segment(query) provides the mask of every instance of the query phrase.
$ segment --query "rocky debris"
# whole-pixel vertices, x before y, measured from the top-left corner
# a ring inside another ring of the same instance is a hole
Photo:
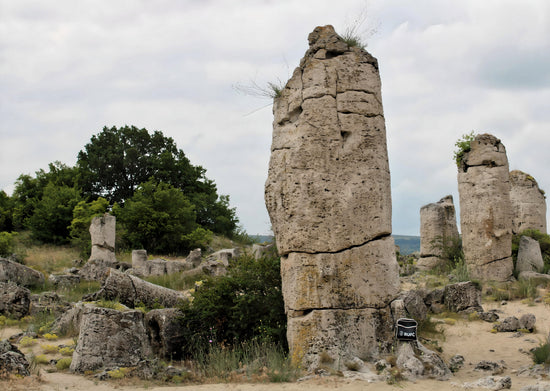
[[[134,276],[120,272],[114,269],[109,269],[109,273],[102,286],[99,291],[83,298],[86,301],[103,299],[108,300],[116,300],[132,309],[140,305],[144,305],[149,308],[154,308],[160,306],[167,308],[171,308],[176,307],[184,301],[188,300],[187,296],[180,292],[151,283]]]
[[[423,270],[428,270],[442,264],[443,247],[451,246],[459,237],[456,221],[456,215],[452,196],[448,195],[438,202],[425,205],[420,209],[420,219],[421,223],[420,232],[421,239],[420,246],[420,258],[417,264],[418,269]]]
[[[534,378],[538,380],[550,378],[550,367],[543,364],[537,364],[533,365],[529,365],[521,367],[517,370],[517,376],[522,377],[527,377]]]
[[[550,391],[550,382],[543,382],[545,383],[541,383],[533,385],[528,385],[521,388],[520,391]]]
[[[149,311],[145,316],[145,324],[150,344],[155,355],[169,360],[181,358],[181,347],[185,341],[183,333],[180,324],[180,320],[184,314],[180,310],[171,308],[159,309]]]
[[[458,372],[464,365],[465,360],[463,356],[457,354],[452,357],[449,361],[449,369],[450,369],[452,373]]]
[[[96,217],[92,219],[89,231],[91,236],[91,244],[92,244],[90,260],[101,260],[113,262],[116,262],[115,251],[116,227],[116,217],[106,213],[102,216]]]
[[[32,294],[30,298],[31,302],[30,307],[30,315],[34,315],[45,312],[51,313],[57,316],[61,315],[71,308],[71,304],[66,301],[55,292],[44,292],[39,294]]]
[[[496,310],[491,310],[486,312],[482,311],[479,311],[477,314],[480,319],[487,322],[493,323],[499,320],[499,315],[494,311]]]
[[[539,242],[531,237],[525,236],[521,236],[519,246],[516,264],[516,272],[520,273],[525,271],[541,273],[544,268],[544,263]]]
[[[462,282],[445,286],[444,291],[444,304],[451,312],[474,312],[483,311],[481,304],[481,291],[480,287],[471,281]]]
[[[474,382],[466,383],[463,384],[463,388],[484,388],[492,390],[510,389],[512,385],[512,379],[508,376],[503,377],[497,376],[489,376],[480,379]]]
[[[414,319],[419,322],[425,320],[428,312],[428,308],[423,298],[423,295],[415,290],[407,291],[401,293],[399,297],[403,301],[407,316]]]
[[[127,263],[109,260],[93,259],[87,262],[79,271],[79,275],[83,280],[92,281],[98,281],[103,282],[108,275],[110,269],[115,269],[123,272],[130,269],[131,265]]]
[[[275,245],[272,243],[264,245],[258,244],[253,244],[252,247],[252,254],[255,259],[259,259],[270,254],[271,253],[275,251]]]
[[[476,364],[474,368],[475,371],[482,371],[491,372],[491,375],[498,375],[503,373],[506,368],[506,365],[504,361],[494,362],[496,361],[485,361],[485,360]]]
[[[223,249],[215,252],[207,256],[206,259],[207,262],[217,262],[222,264],[227,267],[231,262],[233,260],[237,258],[241,255],[241,250],[238,248],[233,248],[231,249]]]
[[[452,376],[452,372],[439,355],[423,346],[419,341],[413,342],[403,342],[399,343],[396,365],[401,371],[403,376],[408,380],[414,381],[420,378],[427,378],[441,380],[447,380]]]
[[[501,322],[495,325],[495,329],[500,332],[515,332],[519,330],[527,330],[531,332],[534,330],[536,319],[535,315],[531,314],[525,314],[519,319],[514,316],[507,317]]]
[[[510,200],[510,178],[505,147],[497,138],[489,134],[480,134],[470,144],[471,150],[465,153],[458,171],[458,184],[460,203],[460,215],[462,239],[465,260],[471,277],[476,279],[485,280],[506,281],[512,277],[513,265],[511,254],[512,230],[512,208]]]
[[[524,271],[519,274],[518,277],[519,280],[527,280],[531,281],[534,285],[540,285],[540,284],[544,285],[550,282],[550,275],[546,274],[538,273],[530,271]]]
[[[70,367],[71,371],[81,373],[88,371],[93,371],[105,367],[111,366],[130,367],[135,366],[142,360],[150,356],[152,352],[144,325],[144,315],[141,311],[133,310],[123,312],[108,308],[92,307],[85,307],[82,317],[81,326],[77,344]]]
[[[0,314],[17,319],[19,319],[29,314],[31,301],[31,293],[28,289],[18,285],[13,282],[0,282]]]
[[[24,355],[17,347],[12,344],[7,340],[0,340],[0,379],[7,374],[15,374],[21,376],[30,376],[29,367],[29,363]]]
[[[510,181],[511,185],[510,198],[513,211],[512,224],[512,229],[514,234],[518,234],[527,229],[534,229],[547,234],[546,208],[546,201],[544,193],[539,187],[537,181],[530,175],[518,170],[510,171]]]
[[[95,307],[93,303],[77,302],[72,307],[62,314],[56,319],[52,328],[52,333],[58,333],[64,335],[77,335],[80,329],[82,317],[83,312],[86,307]]]
[[[132,250],[132,273],[140,277],[159,276],[180,272],[191,269],[193,266],[185,261],[169,261],[161,258],[148,260],[146,250]]]
[[[25,287],[33,287],[43,285],[45,281],[44,275],[40,272],[21,264],[5,258],[0,258],[0,282],[12,282]]]
[[[79,276],[75,274],[50,274],[48,277],[48,281],[57,287],[70,287],[76,285],[80,282],[80,276]]]

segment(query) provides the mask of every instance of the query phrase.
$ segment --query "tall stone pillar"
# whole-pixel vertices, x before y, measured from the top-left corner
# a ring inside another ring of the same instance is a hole
[[[381,87],[377,60],[363,49],[348,46],[335,32],[332,26],[316,27],[309,37],[309,49],[279,96],[275,98],[272,146],[268,177],[265,188],[265,199],[280,255],[285,307],[288,318],[288,339],[292,358],[310,368],[317,366],[321,359],[336,362],[356,356],[362,358],[376,356],[380,347],[392,341],[393,325],[389,304],[397,296],[399,289],[399,275],[391,229],[391,209],[390,176],[387,153],[385,123],[382,106]]]
[[[421,237],[420,246],[420,258],[417,265],[420,269],[431,269],[441,264],[442,262],[443,247],[455,245],[459,238],[459,235],[456,220],[456,214],[452,196],[448,195],[436,203],[431,203],[423,206],[420,210],[420,233]]]
[[[458,186],[460,202],[460,215],[462,240],[465,259],[471,278],[486,280],[504,281],[512,277],[513,265],[511,254],[512,230],[512,208],[510,198],[510,181],[507,156],[504,145],[495,137],[489,134],[480,134],[471,143],[471,150],[465,153],[458,171]]]
[[[537,181],[530,175],[518,170],[510,171],[511,192],[510,195],[513,212],[512,229],[514,234],[518,234],[527,229],[534,229],[546,234],[547,233],[546,208],[546,201],[544,193],[539,187]]]
[[[90,260],[99,260],[112,262],[116,262],[115,251],[116,227],[116,217],[106,213],[102,216],[93,218],[90,227],[91,242],[92,246]]]

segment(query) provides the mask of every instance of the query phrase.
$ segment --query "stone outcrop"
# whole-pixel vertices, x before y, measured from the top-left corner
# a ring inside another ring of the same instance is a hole
[[[181,325],[181,319],[183,314],[180,310],[173,308],[167,308],[165,309],[157,309],[149,311],[145,316],[145,324],[150,344],[155,355],[169,360],[176,359],[180,359],[182,354],[182,346],[185,342],[183,331]]]
[[[30,314],[35,315],[46,312],[58,316],[64,313],[71,308],[71,304],[66,301],[55,292],[45,292],[38,294],[32,294],[30,298],[31,302],[30,307]]]
[[[520,240],[516,264],[516,272],[520,273],[526,271],[539,273],[543,271],[544,267],[544,262],[541,251],[540,245],[538,241],[530,237],[526,236],[522,236]]]
[[[447,285],[444,287],[444,303],[447,308],[448,309],[453,312],[473,312],[482,311],[481,300],[481,288],[477,285],[470,281]]]
[[[398,269],[391,229],[391,190],[378,61],[363,49],[348,46],[335,32],[332,26],[316,27],[309,37],[309,49],[281,93],[274,101],[273,135],[268,178],[265,189],[265,198],[281,260],[284,299],[288,320],[288,338],[292,357],[311,368],[317,366],[321,352],[336,358],[370,357],[378,353],[379,347],[392,339],[392,321],[389,306],[399,291]]]
[[[109,261],[116,261],[115,252],[116,226],[116,217],[106,213],[102,216],[93,218],[90,227],[91,242],[92,246],[90,260],[99,259]]]
[[[0,379],[8,374],[13,374],[21,376],[30,376],[30,370],[29,372],[30,365],[25,356],[19,349],[7,340],[0,340]],[[9,388],[8,384],[4,384],[8,387]]]
[[[12,282],[25,287],[31,287],[43,285],[45,281],[44,275],[40,272],[21,264],[5,258],[0,258],[0,282]]]
[[[513,264],[511,254],[512,230],[512,209],[510,199],[510,178],[508,170],[508,161],[504,145],[495,137],[489,134],[480,134],[470,144],[471,150],[465,153],[458,171],[458,186],[460,201],[460,214],[462,241],[465,259],[471,278],[485,280],[506,281],[512,276]]]
[[[532,229],[537,230],[543,233],[547,233],[546,209],[547,210],[544,192],[540,189],[536,180],[528,174],[518,170],[510,171],[510,180],[511,186],[510,197],[513,211],[512,222],[512,229],[514,234],[518,234],[527,229]]]
[[[83,311],[79,337],[70,368],[74,372],[82,373],[86,371],[92,371],[109,366],[130,367],[135,366],[142,360],[151,355],[151,349],[144,324],[144,314],[139,310],[119,311],[109,308],[87,307]]]
[[[19,319],[29,314],[31,301],[31,292],[26,288],[20,286],[12,282],[0,282],[0,314],[14,318]]]
[[[169,261],[161,258],[148,260],[146,250],[132,250],[132,273],[141,277],[155,276],[159,276],[176,273],[192,269],[193,265],[185,261],[176,261],[178,260]]]
[[[452,196],[448,195],[436,203],[431,203],[423,206],[420,210],[420,234],[421,238],[420,247],[420,258],[416,266],[422,270],[432,269],[442,263],[443,247],[455,245],[459,238],[458,228],[456,222],[456,214]]]
[[[110,269],[108,275],[99,291],[84,298],[86,300],[96,300],[100,299],[111,300],[116,300],[125,305],[131,308],[141,305],[144,305],[149,308],[154,308],[159,305],[166,307],[176,307],[189,298],[186,295],[180,292],[151,283],[134,276],[120,272],[114,269]]]

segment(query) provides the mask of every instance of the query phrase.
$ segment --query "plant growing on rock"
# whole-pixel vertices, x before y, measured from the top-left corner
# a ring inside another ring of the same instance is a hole
[[[474,130],[469,133],[462,135],[462,138],[458,139],[455,144],[456,149],[453,156],[456,165],[460,168],[463,158],[465,153],[469,152],[471,148],[471,143],[475,138]]]

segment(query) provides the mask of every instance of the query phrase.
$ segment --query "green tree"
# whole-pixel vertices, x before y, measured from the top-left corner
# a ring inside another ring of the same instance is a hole
[[[68,242],[69,232],[69,227],[73,218],[73,210],[78,203],[82,200],[79,189],[63,185],[60,186],[53,183],[49,183],[45,186],[42,198],[35,203],[33,214],[26,221],[26,226],[30,229],[31,233],[34,238],[46,243],[63,244]]]
[[[81,201],[73,208],[73,218],[69,230],[72,244],[80,248],[82,255],[85,256],[89,255],[91,251],[91,239],[89,230],[91,222],[94,217],[103,215],[109,209],[109,204],[107,200],[101,197],[97,198],[99,199],[89,202]]]
[[[92,136],[91,141],[78,153],[79,183],[85,194],[93,200],[99,196],[105,197],[111,203],[123,204],[132,197],[138,186],[153,177],[159,182],[163,182],[181,190],[186,197],[195,205],[196,222],[205,228],[218,233],[229,234],[236,228],[238,222],[233,209],[229,208],[228,199],[219,198],[215,183],[205,176],[206,170],[200,166],[193,166],[182,150],[178,149],[172,138],[166,137],[159,131],[155,131],[151,134],[145,129],[139,129],[133,126],[105,128],[99,134]]]
[[[455,143],[456,150],[454,152],[453,158],[458,168],[460,168],[464,157],[464,154],[470,151],[471,147],[471,142],[476,138],[473,130],[469,134],[465,134],[458,140]]]
[[[194,207],[181,190],[162,182],[158,183],[152,179],[140,185],[132,197],[128,199],[122,208],[119,204],[114,204],[113,211],[118,221],[125,226],[125,239],[132,248],[144,248],[148,251],[167,254],[172,253],[183,253],[189,250],[188,246],[187,237],[197,228]]]
[[[183,306],[182,329],[186,336],[186,343],[183,347],[184,355],[191,356],[198,351],[203,351],[212,344],[233,345],[256,339],[273,342],[287,348],[286,333],[286,319],[281,286],[280,259],[274,255],[256,260],[248,254],[237,259],[230,267],[227,275],[208,278],[200,283],[193,295],[194,299]]]
[[[0,191],[0,232],[4,231],[9,232],[13,231],[14,227],[13,222],[13,200],[9,197],[5,191]]]

